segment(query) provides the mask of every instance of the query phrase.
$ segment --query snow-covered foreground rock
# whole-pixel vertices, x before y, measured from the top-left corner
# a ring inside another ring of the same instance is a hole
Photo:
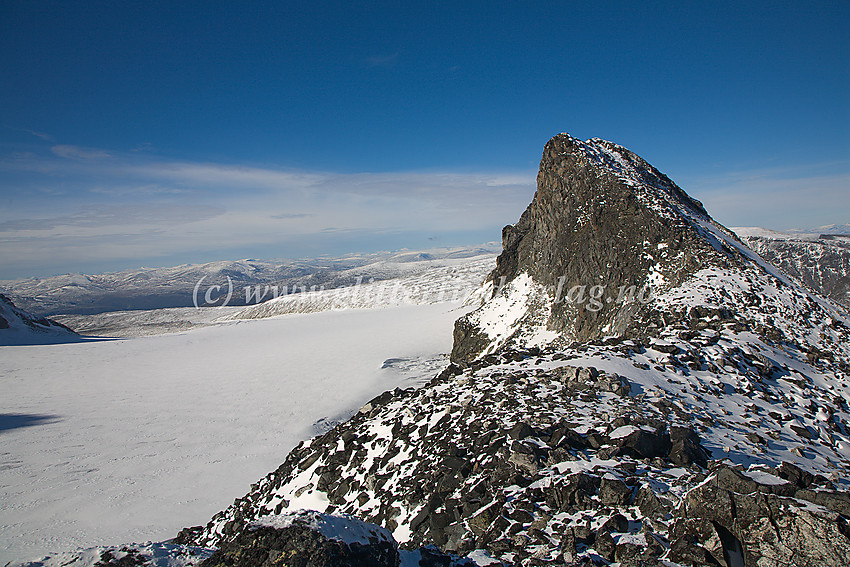
[[[171,538],[182,526],[199,524],[278,464],[295,444],[344,420],[371,397],[389,388],[413,386],[445,365],[457,303],[368,310],[338,311],[232,323],[176,334],[125,340],[57,345],[0,347],[0,563],[37,557],[49,552],[98,545]]]

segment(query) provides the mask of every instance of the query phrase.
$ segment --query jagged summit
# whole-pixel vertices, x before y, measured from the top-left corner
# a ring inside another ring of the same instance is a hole
[[[693,199],[666,176],[631,151],[616,144],[596,138],[583,142],[566,134],[558,134],[546,144],[540,166],[534,198],[517,223],[502,229],[503,252],[480,295],[486,299],[480,309],[457,321],[452,359],[459,363],[508,347],[544,346],[555,341],[562,345],[612,336],[639,337],[647,335],[647,322],[659,305],[654,299],[682,285],[703,269],[734,269],[749,266],[777,273],[754,255],[733,233],[713,220],[699,201]]]

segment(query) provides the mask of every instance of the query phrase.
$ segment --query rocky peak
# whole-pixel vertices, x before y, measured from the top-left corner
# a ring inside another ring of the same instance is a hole
[[[616,144],[596,138],[583,142],[567,134],[559,134],[546,143],[540,165],[535,196],[517,223],[504,227],[502,235],[503,251],[486,284],[489,300],[479,309],[456,323],[452,360],[460,362],[507,347],[543,346],[556,339],[565,344],[597,339],[607,336],[642,336],[645,316],[653,307],[652,298],[683,283],[697,271],[710,267],[727,267],[747,261],[738,237],[712,220],[700,202],[691,198],[665,175],[632,152]]]
[[[404,549],[432,545],[467,558],[480,551],[515,566],[616,564],[627,565],[842,565],[850,549],[850,478],[850,322],[834,304],[805,290],[753,253],[665,176],[627,149],[601,140],[579,141],[563,133],[549,141],[543,154],[535,197],[517,224],[503,230],[504,250],[480,294],[484,304],[455,325],[454,363],[421,389],[398,390],[379,395],[348,421],[294,449],[280,467],[253,486],[251,492],[195,530],[186,542],[207,547],[241,541],[252,521],[312,506],[327,514],[349,514],[387,528]]]

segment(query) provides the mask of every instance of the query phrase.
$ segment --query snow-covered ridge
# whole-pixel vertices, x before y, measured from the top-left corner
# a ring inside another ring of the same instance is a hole
[[[804,229],[792,229],[784,231],[773,230],[761,227],[730,227],[740,238],[754,238],[758,237],[767,239],[778,240],[799,240],[803,241],[832,240],[850,240],[850,225],[839,225],[833,224],[819,227]]]
[[[348,545],[355,543],[367,545],[377,540],[378,542],[395,543],[390,531],[373,524],[367,524],[360,519],[350,515],[338,515],[332,516],[309,510],[297,510],[288,514],[262,517],[252,522],[249,529],[256,526],[265,526],[279,529],[301,524],[329,539],[339,541]]]
[[[663,216],[672,216],[673,211],[691,216],[696,215],[706,219],[710,218],[700,202],[692,198],[675,185],[669,178],[632,151],[615,143],[595,137],[584,142],[567,134],[561,134],[569,137],[577,149],[584,153],[602,171],[606,171],[634,188],[645,205],[650,207]]]
[[[195,308],[171,308],[151,310],[116,311],[87,315],[61,315],[54,317],[61,323],[76,330],[81,334],[106,337],[136,337],[178,332],[244,319],[255,319],[295,313],[310,313],[329,310],[386,308],[413,305],[459,302],[467,300],[493,268],[495,260],[491,253],[463,258],[449,258],[434,260],[421,260],[372,266],[369,273],[380,272],[389,279],[358,278],[353,285],[338,288],[309,290],[303,286],[292,288],[270,284],[253,284],[235,292],[250,296],[252,301],[265,300],[248,307],[237,305]]]

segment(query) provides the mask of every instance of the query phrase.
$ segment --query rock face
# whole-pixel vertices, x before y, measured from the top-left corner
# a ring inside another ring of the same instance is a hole
[[[749,236],[743,237],[745,242],[765,260],[775,265],[813,290],[842,304],[846,307],[850,307],[850,235],[821,235],[816,241],[779,235],[785,237]]]
[[[815,493],[791,482],[762,484],[734,469],[724,466],[684,497],[680,514],[672,528],[671,560],[687,564],[736,564],[761,567],[843,565],[850,552],[850,531],[847,520],[850,509],[850,494],[826,490]],[[821,506],[806,506],[807,502],[821,501]],[[793,466],[785,464],[786,469]]]
[[[563,133],[550,140],[543,151],[534,199],[516,224],[502,229],[503,251],[488,281],[492,289],[490,303],[502,303],[509,314],[495,322],[479,311],[457,321],[452,360],[467,361],[484,352],[492,352],[504,346],[540,346],[556,339],[562,343],[591,340],[607,335],[642,335],[644,330],[638,323],[651,295],[677,286],[701,268],[734,264],[737,258],[726,241],[735,238],[728,234],[719,240],[711,233],[723,230],[708,215],[701,204],[684,193],[676,184],[631,151],[610,142],[594,139],[583,142]]]

